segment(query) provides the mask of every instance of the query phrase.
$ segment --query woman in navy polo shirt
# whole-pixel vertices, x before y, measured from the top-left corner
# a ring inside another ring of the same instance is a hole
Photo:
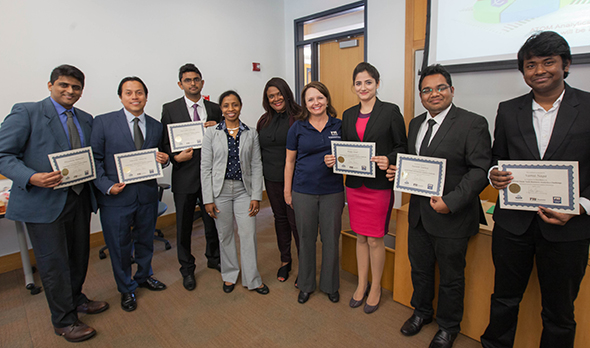
[[[300,239],[298,286],[300,290],[297,302],[305,303],[316,287],[316,245],[318,226],[320,230],[322,245],[322,261],[320,279],[320,290],[327,294],[332,302],[339,302],[339,239],[341,227],[341,217],[344,204],[344,190],[342,177],[324,164],[324,156],[331,152],[331,140],[341,140],[341,129],[342,121],[336,118],[336,111],[332,105],[328,89],[320,82],[314,81],[305,86],[302,92],[303,109],[297,120],[289,130],[287,138],[287,155],[285,167],[285,184],[284,193],[286,203],[293,207]]]

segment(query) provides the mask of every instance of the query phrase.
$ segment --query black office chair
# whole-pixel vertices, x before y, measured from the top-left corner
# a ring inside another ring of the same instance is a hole
[[[171,188],[170,184],[164,183],[158,183],[159,189],[158,208],[157,215],[158,217],[164,214],[167,210],[167,205],[162,201],[164,190]],[[165,250],[171,249],[171,246],[168,240],[164,238],[163,232],[159,229],[155,229],[154,241],[159,241],[163,242],[165,246]],[[99,259],[106,259],[106,254],[105,252],[108,248],[105,244],[99,251]],[[133,256],[131,261],[134,262]]]

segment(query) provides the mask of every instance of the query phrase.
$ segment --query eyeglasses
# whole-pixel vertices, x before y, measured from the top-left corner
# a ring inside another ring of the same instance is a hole
[[[193,79],[187,78],[182,81],[184,82],[182,83],[188,84],[197,83],[201,82],[201,78],[198,77]]]
[[[440,93],[450,88],[452,86],[446,85],[439,85],[434,89],[429,87],[425,88],[424,88],[419,92],[424,95],[428,95],[434,91],[432,90],[435,90]]]

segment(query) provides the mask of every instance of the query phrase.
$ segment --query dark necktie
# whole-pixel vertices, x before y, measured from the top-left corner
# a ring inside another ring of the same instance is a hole
[[[79,133],[73,119],[73,113],[70,111],[65,111],[67,118],[66,123],[69,135],[71,150],[81,148],[81,142]],[[79,195],[84,188],[84,184],[78,184],[71,187],[74,192]]]
[[[136,149],[136,150],[140,150],[143,147],[144,139],[143,135],[139,126],[139,121],[138,117],[134,117],[134,141]]]
[[[200,121],[200,118],[198,112],[198,107],[197,103],[196,103],[192,106],[194,110],[193,117],[193,121]]]
[[[429,145],[430,139],[432,135],[433,127],[436,123],[436,121],[432,118],[428,120],[428,128],[426,133],[422,141],[420,148],[420,155],[424,154]]]

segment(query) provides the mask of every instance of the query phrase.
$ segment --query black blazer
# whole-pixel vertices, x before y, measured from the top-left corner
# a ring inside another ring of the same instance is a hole
[[[560,106],[548,147],[543,158],[540,156],[533,124],[532,110],[533,92],[499,104],[494,134],[493,157],[493,164],[496,165],[499,160],[531,160],[578,161],[579,169],[579,177],[580,197],[590,198],[590,93],[572,88],[566,84],[564,96]],[[564,226],[560,226],[544,223],[537,215],[535,211],[520,211],[503,209],[497,204],[494,214],[495,223],[504,229],[514,234],[519,235],[524,234],[535,217],[538,222],[543,235],[548,241],[572,241],[590,238],[590,216],[585,214],[572,218]]]
[[[188,112],[184,96],[178,99],[163,105],[161,122],[163,126],[162,145],[162,150],[168,154],[173,165],[172,174],[172,191],[176,193],[189,194],[196,193],[199,189],[201,185],[200,175],[201,155],[201,149],[194,149],[192,159],[181,163],[176,162],[170,149],[170,144],[167,125],[173,123],[189,122],[192,121],[191,117]],[[220,124],[222,118],[222,114],[218,104],[204,100],[204,105],[207,112],[207,121],[215,121]]]
[[[388,156],[390,164],[396,164],[397,153],[407,153],[407,142],[405,124],[403,117],[398,106],[394,104],[380,101],[378,98],[374,106],[363,137],[364,142],[376,142],[376,156]],[[346,175],[346,187],[359,188],[364,184],[367,188],[376,189],[392,189],[393,185],[385,176],[386,172],[377,168],[376,174],[376,178],[370,178]],[[356,130],[356,124],[360,108],[360,103],[348,109],[343,113],[342,134],[342,140],[349,141],[361,141]]]
[[[415,227],[421,219],[424,227],[428,233],[435,236],[451,238],[462,238],[476,234],[479,230],[481,204],[478,196],[488,184],[487,173],[491,160],[491,140],[486,118],[453,105],[430,143],[428,149],[421,155],[446,159],[446,177],[442,199],[451,211],[449,214],[438,214],[430,205],[430,198],[411,194],[409,213],[409,222],[411,226]],[[416,141],[418,132],[428,113],[424,113],[411,121],[409,126],[408,141],[409,154],[416,155]]]

